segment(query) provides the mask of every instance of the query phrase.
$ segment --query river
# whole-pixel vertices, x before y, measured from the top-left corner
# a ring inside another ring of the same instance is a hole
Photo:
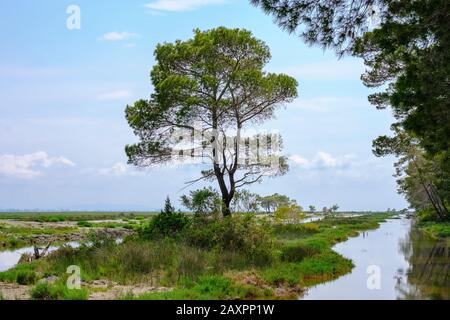
[[[34,247],[22,247],[24,248],[8,250],[0,251],[0,273],[14,267],[19,261],[22,255],[26,253],[29,254],[34,254]],[[80,243],[76,242],[70,242],[65,244],[72,247],[78,247]],[[51,252],[56,250],[61,246],[50,246],[47,252]]]
[[[389,300],[400,299],[450,299],[450,241],[431,239],[415,228],[413,220],[402,218],[400,219],[390,219],[380,225],[378,229],[362,233],[358,236],[336,245],[334,250],[353,261],[355,267],[352,272],[335,280],[310,288],[302,298],[307,300],[350,299],[366,300],[385,299]]]

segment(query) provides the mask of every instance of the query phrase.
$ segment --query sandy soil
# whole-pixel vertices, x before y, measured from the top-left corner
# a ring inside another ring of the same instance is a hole
[[[72,227],[76,227],[78,222],[74,221],[50,222],[25,221],[13,220],[0,220],[0,223],[5,223],[3,224],[15,227],[37,228],[55,228]]]
[[[31,288],[30,286],[7,283],[0,282],[0,293],[4,300],[26,300],[30,299],[29,291]]]

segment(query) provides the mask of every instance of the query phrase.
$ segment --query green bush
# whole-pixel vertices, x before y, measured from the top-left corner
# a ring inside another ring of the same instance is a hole
[[[186,241],[195,246],[223,251],[238,252],[244,253],[248,258],[255,259],[259,259],[266,262],[271,259],[273,246],[273,240],[268,227],[259,221],[252,215],[248,214],[242,215],[235,214],[234,216],[214,220],[202,218],[196,218],[186,234]]]
[[[85,221],[78,221],[77,224],[79,227],[85,227],[89,228],[93,226],[93,224],[89,222]]]
[[[439,218],[436,212],[433,208],[427,208],[429,209],[424,209],[419,211],[418,214],[418,220],[422,222],[432,221],[436,221],[440,219]]]
[[[21,241],[14,237],[12,238],[11,238],[7,240],[8,246],[13,248],[19,246],[20,242]]]
[[[83,289],[68,289],[66,285],[62,283],[54,284],[50,284],[46,282],[39,282],[36,286],[31,289],[30,293],[32,300],[86,300],[88,297],[88,292]]]
[[[146,239],[171,238],[179,238],[182,232],[187,228],[190,223],[190,219],[183,213],[175,211],[170,202],[169,198],[167,198],[164,211],[157,215],[140,229],[139,234],[142,238]]]
[[[281,254],[281,260],[287,262],[299,262],[303,260],[305,258],[311,255],[309,250],[306,247],[299,245],[295,246],[288,246],[282,247]]]
[[[37,279],[37,275],[35,272],[28,270],[22,270],[18,272],[16,276],[16,282],[21,285],[28,285],[33,284],[35,283]]]

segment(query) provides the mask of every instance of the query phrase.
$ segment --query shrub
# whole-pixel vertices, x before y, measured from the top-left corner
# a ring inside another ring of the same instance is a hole
[[[305,218],[305,216],[303,212],[302,211],[301,207],[295,204],[290,204],[292,205],[279,207],[275,212],[274,215],[276,221],[279,222],[295,224],[295,223],[299,223],[301,219]]]
[[[315,223],[310,222],[312,223],[305,223],[304,222],[303,227],[305,230],[310,232],[313,233],[319,232],[319,225]]]
[[[89,222],[85,221],[78,221],[77,224],[79,227],[86,227],[88,228],[93,227],[93,224]]]
[[[54,284],[53,285],[46,282],[39,282],[35,287],[31,289],[30,293],[32,300],[86,300],[88,297],[88,292],[83,289],[68,289],[66,285],[62,283]]]
[[[320,251],[319,249],[314,247],[315,246],[310,246],[302,244],[297,244],[299,245],[294,245],[286,246],[282,247],[281,252],[281,257],[280,257],[282,261],[291,262],[299,262],[303,260],[308,257],[312,256]]]
[[[186,229],[190,222],[190,219],[184,214],[180,212],[176,212],[172,206],[169,198],[166,199],[165,209],[161,213],[157,215],[140,229],[139,233],[142,238],[148,239],[167,238],[165,237],[174,238],[178,238],[182,232]]]
[[[249,214],[243,215],[236,215],[219,220],[195,219],[191,227],[186,234],[187,241],[195,246],[218,249],[220,251],[234,251],[244,253],[248,258],[266,260],[271,258],[273,245],[272,237],[267,226],[257,220],[254,216]]]
[[[427,208],[429,209],[424,209],[419,211],[418,214],[418,220],[422,222],[431,221],[435,221],[439,220],[439,218],[436,212],[433,208]]]
[[[19,246],[20,242],[17,238],[13,237],[14,238],[11,238],[7,240],[8,244],[8,246],[12,247],[13,248]]]
[[[37,278],[37,276],[35,272],[28,270],[22,270],[18,272],[16,276],[16,282],[21,285],[28,285],[33,284],[36,282]]]
[[[191,191],[189,196],[184,195],[181,197],[181,201],[184,206],[198,215],[205,215],[209,214],[218,213],[221,211],[222,204],[222,200],[220,195],[217,191],[210,187],[197,190]]]
[[[116,240],[115,236],[110,233],[106,230],[97,231],[93,231],[89,233],[87,237],[93,248],[98,248],[112,246],[116,245]]]

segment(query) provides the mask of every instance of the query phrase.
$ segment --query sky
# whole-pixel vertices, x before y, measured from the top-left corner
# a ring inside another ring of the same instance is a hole
[[[160,167],[138,170],[127,164],[124,146],[138,141],[124,118],[124,108],[138,99],[147,99],[153,90],[149,75],[154,62],[153,52],[158,43],[189,39],[195,27],[204,30],[220,26],[248,29],[271,48],[272,59],[265,69],[271,72],[285,73],[298,79],[299,98],[277,111],[276,118],[266,123],[265,128],[279,131],[283,137],[285,154],[290,158],[290,171],[283,177],[266,179],[261,184],[253,185],[249,190],[265,195],[279,192],[289,196],[305,207],[312,204],[318,208],[338,204],[342,210],[381,210],[407,207],[405,201],[396,191],[393,165],[395,158],[375,158],[371,151],[372,140],[380,135],[388,134],[393,118],[390,110],[378,111],[367,102],[367,95],[374,91],[364,87],[360,79],[365,67],[359,59],[347,57],[339,60],[334,53],[307,46],[296,36],[285,33],[274,24],[272,18],[243,0],[131,0],[127,1],[85,0],[24,0],[18,1],[6,0],[0,2],[0,127],[0,209],[81,210],[151,210],[160,208],[166,196],[170,196],[179,208],[179,197],[202,184],[184,190],[185,182],[198,177],[200,168],[193,166]]]

